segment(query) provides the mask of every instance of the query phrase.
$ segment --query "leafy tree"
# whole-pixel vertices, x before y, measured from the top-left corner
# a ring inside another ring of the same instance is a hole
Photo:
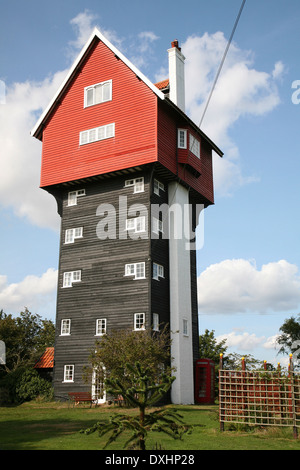
[[[167,434],[175,439],[181,439],[184,433],[188,431],[189,427],[182,422],[181,417],[175,410],[161,408],[151,413],[146,413],[146,408],[155,404],[169,389],[176,377],[166,374],[162,374],[159,383],[153,381],[151,377],[151,369],[143,368],[139,362],[135,362],[134,365],[127,364],[127,368],[131,376],[131,380],[135,385],[129,388],[125,387],[121,379],[113,378],[106,380],[107,392],[114,395],[122,395],[125,400],[132,406],[139,408],[139,414],[136,416],[131,416],[127,414],[116,414],[111,417],[109,421],[101,421],[97,423],[92,427],[84,431],[87,435],[98,430],[100,436],[110,433],[109,438],[104,447],[115,441],[123,432],[130,431],[131,435],[125,443],[124,447],[134,446],[142,450],[146,450],[146,439],[150,431],[162,432]]]
[[[291,318],[286,319],[280,329],[282,333],[277,339],[277,343],[281,346],[279,350],[278,354],[281,353],[285,354],[294,353],[300,348],[300,314],[298,314],[298,319],[292,316]]]
[[[172,373],[170,349],[171,343],[169,330],[166,325],[160,332],[123,330],[114,331],[104,336],[96,344],[96,350],[91,351],[90,364],[85,373],[87,379],[95,369],[102,371],[107,395],[117,397],[122,396],[126,403],[139,410],[138,415],[118,414],[113,416],[109,422],[101,421],[83,432],[89,434],[98,430],[100,436],[110,433],[106,446],[115,440],[125,431],[131,431],[130,438],[125,442],[125,447],[133,445],[144,451],[146,447],[146,439],[150,431],[157,431],[166,433],[175,438],[180,438],[189,428],[182,423],[181,416],[172,410],[161,408],[153,412],[147,412],[147,408],[151,407],[166,395],[175,379]]]
[[[130,367],[137,362],[146,370],[148,375],[154,383],[159,381],[162,374],[171,375],[172,373],[170,348],[171,344],[169,331],[167,326],[157,333],[148,331],[116,330],[103,336],[100,341],[97,341],[95,347],[91,352],[88,366],[84,368],[84,376],[89,383],[93,371],[97,370],[101,381],[101,375],[103,379],[118,379],[125,389],[135,386],[134,377],[131,372]]]
[[[259,370],[263,368],[263,364],[262,361],[255,358],[250,354],[246,354],[242,355],[237,353],[232,353],[227,356],[226,363],[226,367],[227,369],[236,370],[241,370],[242,368],[242,358],[246,359],[245,360],[246,369],[250,371],[251,370]],[[272,367],[269,363],[268,368],[269,370],[271,366]]]
[[[236,353],[232,353],[226,354],[227,348],[226,343],[226,339],[222,340],[219,343],[214,336],[214,330],[210,331],[206,329],[204,334],[199,336],[199,350],[200,358],[208,358],[214,361],[216,369],[216,372],[218,372],[219,366],[220,354],[223,354],[223,367],[226,369],[241,369],[242,357],[244,357],[246,365],[248,370],[253,370],[262,368],[263,365],[261,361],[255,358],[250,354],[246,355],[245,354],[241,355]],[[272,368],[270,364],[268,364],[268,368]]]
[[[0,368],[8,373],[13,371],[25,365],[32,365],[35,361],[42,353],[46,347],[54,345],[55,326],[52,321],[42,319],[38,314],[32,314],[26,307],[23,313],[22,311],[18,317],[14,317],[10,314],[4,313],[2,309],[0,312],[0,340],[4,341],[6,349],[6,364]]]
[[[220,364],[219,363],[219,358],[221,353],[224,355],[227,349],[225,345],[226,339],[222,340],[218,343],[214,335],[214,330],[210,331],[206,329],[204,334],[199,336],[199,358],[207,358],[213,360],[216,365]],[[225,361],[225,355],[224,358]]]

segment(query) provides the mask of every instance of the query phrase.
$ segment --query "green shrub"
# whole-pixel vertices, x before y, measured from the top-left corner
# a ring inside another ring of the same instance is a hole
[[[22,376],[27,369],[26,367],[21,367],[11,372],[6,374],[6,376],[1,379],[0,384],[1,393],[0,394],[0,405],[9,405],[14,404],[18,402],[18,398],[17,396],[16,389],[20,381]]]
[[[16,394],[19,401],[28,401],[36,398],[39,396],[43,397],[46,399],[52,399],[52,386],[50,382],[40,377],[36,370],[32,369],[27,369],[22,375],[20,380],[16,388]]]

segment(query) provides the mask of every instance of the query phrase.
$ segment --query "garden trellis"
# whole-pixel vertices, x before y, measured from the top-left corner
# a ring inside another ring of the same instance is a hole
[[[220,428],[223,432],[225,423],[235,423],[260,426],[281,426],[292,427],[294,437],[298,438],[298,429],[300,426],[300,375],[295,373],[291,354],[290,358],[289,367],[287,372],[283,371],[279,364],[276,371],[268,371],[266,362],[264,362],[264,368],[260,371],[247,371],[244,358],[242,360],[242,366],[241,370],[227,370],[223,369],[223,358],[220,354],[219,383],[219,410]]]

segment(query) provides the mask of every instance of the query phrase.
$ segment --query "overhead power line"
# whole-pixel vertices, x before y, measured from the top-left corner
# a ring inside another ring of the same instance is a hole
[[[226,48],[224,52],[223,57],[218,70],[210,93],[200,122],[199,127],[200,128],[202,124],[205,115],[211,99],[213,93],[220,74],[227,55],[230,46],[241,15],[245,4],[246,0],[243,0],[238,14],[230,37],[227,44]]]

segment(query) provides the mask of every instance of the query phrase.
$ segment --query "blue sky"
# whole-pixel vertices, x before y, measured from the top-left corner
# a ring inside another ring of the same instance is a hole
[[[286,359],[275,356],[274,339],[285,319],[300,312],[299,192],[300,154],[299,126],[300,106],[292,102],[293,82],[300,79],[299,47],[300,3],[296,0],[247,0],[235,36],[202,127],[224,152],[224,159],[215,158],[215,205],[206,210],[204,221],[204,244],[197,254],[200,332],[213,329],[217,338],[227,337],[228,350],[284,364]],[[59,221],[54,200],[39,188],[41,144],[29,135],[42,110],[50,101],[94,26],[98,26],[101,32],[153,82],[167,77],[167,51],[172,40],[178,39],[186,57],[187,113],[196,123],[200,122],[205,102],[241,4],[241,0],[189,0],[183,3],[176,0],[168,4],[154,0],[150,2],[128,0],[125,5],[122,1],[68,0],[47,2],[32,0],[0,0],[0,79],[5,88],[5,96],[0,97],[0,241],[0,308],[9,313],[17,314],[26,306],[33,312],[54,320],[55,310],[59,236]]]

